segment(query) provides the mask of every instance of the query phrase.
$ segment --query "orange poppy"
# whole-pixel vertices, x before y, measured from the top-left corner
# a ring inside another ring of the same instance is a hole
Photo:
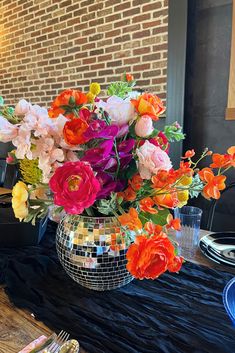
[[[210,168],[204,168],[198,173],[200,178],[203,182],[207,182],[203,189],[203,193],[204,197],[209,199],[211,198],[215,199],[219,199],[220,195],[220,190],[224,190],[226,186],[225,184],[226,176],[222,175],[215,176],[213,172]]]
[[[71,145],[75,145],[84,144],[87,140],[83,135],[84,133],[88,128],[89,127],[87,123],[81,119],[80,118],[76,118],[76,119],[69,121],[66,122],[63,131],[63,135],[66,142]]]
[[[154,201],[156,205],[161,207],[172,208],[176,207],[179,201],[178,202],[177,193],[174,191],[170,192],[167,190],[160,190],[161,194],[155,195],[153,198]]]
[[[137,174],[133,176],[131,180],[128,181],[128,183],[132,188],[135,191],[141,190],[140,189],[143,183],[143,179],[141,178],[139,174]]]
[[[180,158],[185,159],[192,158],[195,154],[195,152],[193,148],[192,150],[188,150],[186,151],[184,156]]]
[[[148,93],[144,93],[136,99],[132,99],[131,101],[133,105],[134,105],[136,110],[141,116],[144,115],[148,115],[154,120],[158,120],[160,115],[165,111],[165,108],[162,101],[161,100],[158,96]]]
[[[48,109],[48,114],[50,118],[57,118],[60,114],[64,114],[64,109],[58,108],[54,108],[52,107]]]
[[[60,93],[51,104],[51,108],[49,110],[49,116],[52,118],[57,118],[59,114],[63,114],[67,117],[73,119],[75,116],[73,112],[72,113],[70,109],[75,108],[87,103],[87,98],[85,94],[78,90],[75,90],[69,89]]]
[[[126,226],[131,230],[138,230],[142,229],[142,224],[138,216],[138,212],[134,208],[130,208],[129,212],[121,215],[121,216],[118,217],[118,219],[122,226]]]
[[[152,207],[155,203],[154,202],[150,197],[147,197],[140,200],[139,207],[140,205],[140,210],[144,212],[151,213],[149,214],[154,214],[158,213],[158,211]]]
[[[181,228],[181,226],[180,219],[176,218],[174,219],[172,215],[170,213],[167,218],[167,223],[166,228],[175,230],[179,231]]]

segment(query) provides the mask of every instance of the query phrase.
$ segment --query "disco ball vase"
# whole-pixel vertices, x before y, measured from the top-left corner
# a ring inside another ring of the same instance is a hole
[[[127,261],[126,254],[128,247],[125,243],[118,221],[115,217],[88,217],[77,215],[65,215],[58,226],[56,238],[56,246],[59,259],[63,267],[67,273],[74,281],[87,288],[98,291],[112,290],[123,286],[131,282],[133,278],[126,268]]]

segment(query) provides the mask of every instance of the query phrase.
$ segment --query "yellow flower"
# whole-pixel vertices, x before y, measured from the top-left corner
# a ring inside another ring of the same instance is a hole
[[[85,95],[87,96],[88,103],[93,103],[95,98],[95,95],[93,93],[89,92]]]
[[[42,178],[42,172],[38,167],[38,160],[33,160],[23,159],[19,161],[20,170],[22,177],[22,178],[26,183],[31,184],[37,184],[41,182]]]
[[[91,83],[90,86],[90,91],[93,95],[97,96],[100,92],[101,90],[99,83],[95,82],[93,83]]]
[[[180,183],[181,185],[186,186],[191,185],[193,180],[194,179],[190,176],[185,175],[181,178]]]
[[[16,218],[19,218],[21,222],[28,214],[28,211],[27,202],[29,194],[28,193],[27,185],[21,181],[20,181],[13,187],[12,196],[12,207]]]
[[[188,190],[185,190],[177,192],[177,195],[178,199],[180,202],[177,206],[180,208],[187,204],[189,197],[189,192]]]

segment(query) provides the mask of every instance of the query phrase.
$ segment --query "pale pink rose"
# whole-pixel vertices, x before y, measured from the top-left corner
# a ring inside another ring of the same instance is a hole
[[[116,125],[121,126],[128,123],[130,121],[135,119],[136,115],[135,110],[133,104],[129,101],[116,96],[111,96],[111,97],[107,99],[107,103],[101,100],[100,101],[96,103],[97,108],[101,108],[105,110],[108,114],[111,119],[111,123]]]
[[[141,137],[145,137],[150,136],[153,131],[153,122],[151,118],[147,115],[143,115],[136,123],[135,128],[135,132],[137,136]]]
[[[24,99],[21,99],[17,104],[15,108],[15,114],[17,115],[21,115],[19,116],[27,114],[30,110],[31,106],[31,104]]]
[[[151,179],[152,175],[156,174],[159,170],[164,170],[169,171],[172,167],[172,165],[169,157],[167,153],[160,148],[152,144],[148,141],[144,141],[146,142],[136,151],[139,159],[138,166],[139,172],[142,179]]]
[[[18,128],[17,125],[11,124],[8,120],[1,116],[0,117],[0,142],[7,143],[5,142],[9,142],[16,137],[18,132]]]

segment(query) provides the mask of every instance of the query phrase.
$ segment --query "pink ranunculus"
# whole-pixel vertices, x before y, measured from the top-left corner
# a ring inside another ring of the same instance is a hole
[[[101,108],[105,110],[108,114],[111,119],[111,123],[116,125],[121,126],[128,123],[130,121],[135,119],[136,115],[135,110],[133,104],[129,101],[116,96],[112,96],[107,99],[107,103],[101,100],[100,101],[96,103],[97,108]]]
[[[15,108],[15,114],[18,115],[23,115],[27,114],[30,110],[31,106],[31,104],[24,99],[21,99],[17,104]]]
[[[62,166],[56,169],[55,173],[51,178],[49,184],[51,189],[54,194],[54,203],[59,206],[63,206],[66,212],[70,214],[81,214],[84,210],[86,208],[90,207],[95,202],[97,195],[101,188],[101,186],[98,180],[95,176],[93,171],[91,167],[88,163],[80,161],[74,162],[67,162]]]
[[[135,132],[137,136],[142,137],[146,137],[150,135],[153,131],[153,123],[152,118],[147,115],[143,115],[136,123],[135,128]]]
[[[148,141],[144,141],[146,142],[136,151],[139,159],[138,166],[139,172],[142,179],[151,179],[152,175],[157,173],[160,170],[164,170],[169,171],[172,167],[172,165],[169,157],[167,153],[160,148],[152,144]]]
[[[18,132],[18,128],[17,125],[11,124],[8,120],[1,116],[0,117],[0,142],[2,142],[4,143],[12,141],[12,139],[16,137]]]

